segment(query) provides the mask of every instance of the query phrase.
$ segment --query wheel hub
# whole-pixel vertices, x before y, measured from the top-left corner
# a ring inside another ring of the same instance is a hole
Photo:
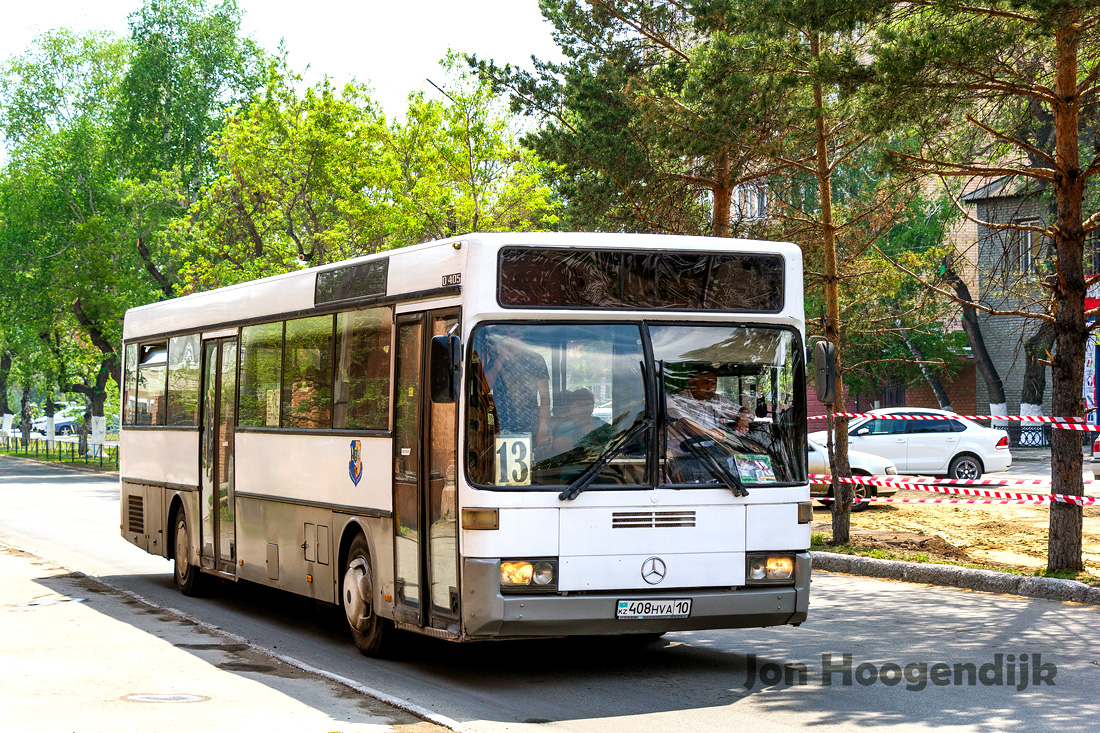
[[[178,573],[181,578],[185,577],[188,569],[188,541],[186,527],[181,521],[177,526],[175,541],[175,560]]]
[[[369,624],[371,613],[371,601],[373,597],[373,585],[369,566],[364,557],[357,557],[349,563],[344,577],[343,586],[343,605],[348,622],[352,627],[361,632],[365,632]]]

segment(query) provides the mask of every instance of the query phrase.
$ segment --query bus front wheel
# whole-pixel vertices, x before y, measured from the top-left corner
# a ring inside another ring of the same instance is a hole
[[[357,535],[351,544],[341,587],[342,603],[354,642],[363,654],[376,657],[384,656],[388,648],[388,642],[395,632],[374,610],[374,575],[371,568],[369,548],[364,535]]]
[[[176,513],[175,525],[174,566],[174,580],[176,585],[184,595],[189,596],[197,595],[201,589],[203,580],[200,569],[189,562],[190,545],[185,513],[181,510]]]

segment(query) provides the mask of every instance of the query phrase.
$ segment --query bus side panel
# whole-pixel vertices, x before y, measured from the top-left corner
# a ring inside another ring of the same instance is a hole
[[[408,293],[435,289],[452,285],[461,284],[461,274],[465,271],[467,247],[456,249],[453,244],[441,244],[435,246],[394,250],[390,256],[388,286],[388,294]]]
[[[392,441],[387,437],[366,437],[236,432],[236,491],[240,494],[282,498],[340,507],[359,507],[389,512],[392,508]],[[358,444],[362,473],[352,469],[354,444]]]
[[[163,487],[123,480],[121,487],[121,500],[120,504],[122,536],[136,546],[152,554],[167,557],[167,547],[171,535],[167,532],[165,503],[167,492]]]
[[[120,436],[120,475],[127,479],[195,487],[199,486],[199,430],[147,429],[124,429]]]
[[[336,560],[332,551],[332,512],[328,510],[248,497],[237,497],[237,526],[238,578],[286,590],[329,603],[334,602],[334,577]]]
[[[810,546],[810,524],[798,524],[798,504],[771,504],[769,505],[747,505],[746,510],[746,550],[751,551],[772,551],[805,550]]]

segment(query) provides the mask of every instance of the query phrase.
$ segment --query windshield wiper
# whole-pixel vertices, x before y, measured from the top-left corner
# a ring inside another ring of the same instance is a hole
[[[694,439],[690,438],[681,442],[681,446],[685,449],[737,496],[748,496],[749,493],[738,475],[729,471],[712,451],[706,449],[704,443],[709,442],[712,446],[716,441],[712,438],[707,441],[701,437]]]
[[[559,495],[559,500],[573,500],[583,491],[587,488],[600,472],[628,445],[639,435],[650,427],[655,420],[651,417],[642,413],[627,431],[619,435],[619,439],[611,445],[575,480]]]

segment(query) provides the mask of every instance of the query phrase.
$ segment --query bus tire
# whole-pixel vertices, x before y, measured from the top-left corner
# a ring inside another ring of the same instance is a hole
[[[177,587],[186,596],[194,596],[200,593],[205,583],[203,576],[199,567],[189,562],[190,550],[189,535],[184,511],[180,509],[175,516],[174,543],[174,580]]]
[[[341,585],[341,600],[354,643],[364,655],[375,657],[386,656],[395,631],[386,619],[381,618],[374,610],[374,581],[368,544],[363,534],[355,536],[350,546]]]

